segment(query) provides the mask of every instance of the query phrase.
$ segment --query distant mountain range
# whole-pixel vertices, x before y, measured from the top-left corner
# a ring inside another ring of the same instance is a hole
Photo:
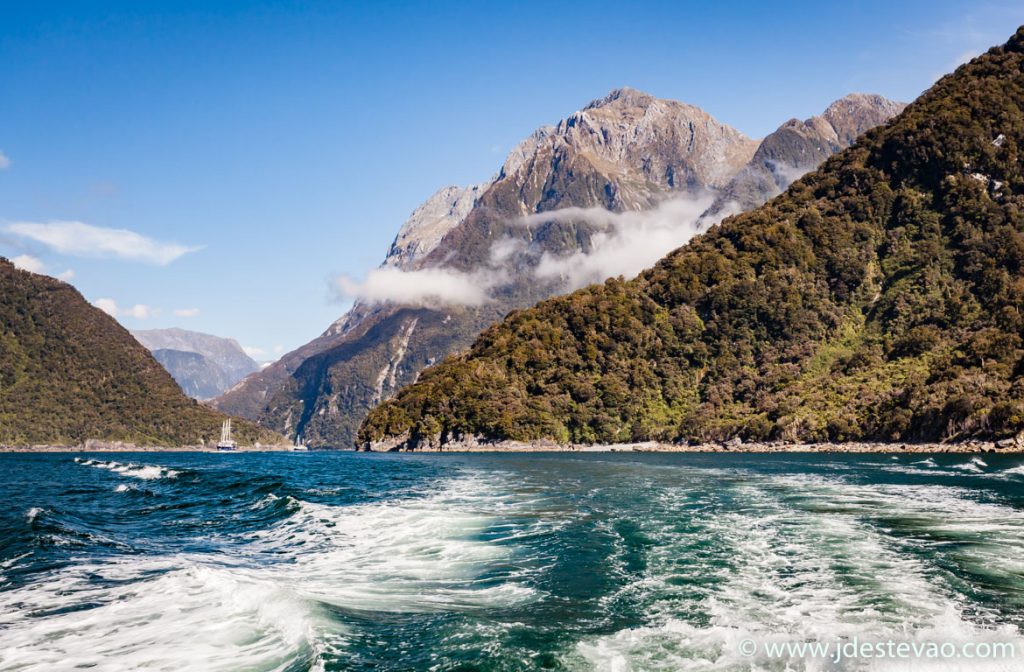
[[[259,370],[259,365],[247,355],[236,340],[177,328],[140,330],[131,332],[136,339],[151,351],[156,359],[166,368],[188,396],[202,400],[213,398],[223,393],[248,375]]]
[[[791,180],[852,142],[859,132],[884,121],[903,107],[878,96],[852,95],[830,106],[824,115],[803,122],[791,121],[758,143],[697,108],[625,88],[593,102],[555,125],[540,128],[512,150],[494,180],[467,188],[445,187],[426,201],[401,228],[381,268],[363,282],[346,280],[344,289],[357,298],[354,306],[321,336],[250,377],[212,403],[221,410],[246,417],[288,435],[302,434],[311,444],[349,447],[366,412],[417,378],[421,370],[470,344],[483,329],[513,311],[616,274],[631,276],[726,215],[758,205],[787,186]]]
[[[90,439],[172,447],[216,441],[224,416],[184,396],[169,374],[132,335],[107,314],[87,302],[72,286],[50,277],[16,269],[8,260],[0,257],[0,446],[76,445]],[[235,435],[242,442],[280,443],[281,437],[247,422],[237,422]]]
[[[1022,27],[1005,46],[993,49],[945,77],[883,127],[875,128],[764,206],[729,219],[670,254],[632,281],[611,280],[512,314],[483,333],[467,351],[423,372],[418,381],[372,411],[359,433],[366,446],[419,448],[473,441],[548,439],[561,442],[780,440],[790,441],[931,440],[1012,436],[1024,430],[1024,176],[1020,159],[1024,134],[1024,31]],[[836,146],[851,141],[862,125],[843,116],[871,100],[830,108],[823,120],[783,126],[784,138],[751,165],[747,184],[775,183],[780,173],[767,162],[830,152],[819,140],[834,133]],[[760,193],[735,187],[730,198]]]

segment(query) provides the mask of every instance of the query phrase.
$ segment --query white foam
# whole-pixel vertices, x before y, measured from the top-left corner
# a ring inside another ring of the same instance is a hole
[[[496,485],[473,477],[454,481],[441,490],[428,496],[343,507],[301,502],[298,511],[279,525],[253,534],[256,547],[295,549],[294,562],[279,568],[279,580],[299,585],[306,596],[347,608],[410,612],[507,605],[536,598],[535,592],[509,577],[484,584],[478,578],[490,568],[507,562],[516,551],[512,544],[481,540],[479,534],[500,523],[500,515],[508,515],[525,503],[494,495]]]
[[[26,513],[26,521],[30,523],[34,522],[41,513],[43,513],[44,509],[37,507],[31,507]]]
[[[648,575],[629,590],[649,592],[648,625],[581,641],[575,651],[577,662],[590,669],[620,672],[635,670],[832,669],[823,660],[744,658],[739,652],[739,641],[834,641],[839,637],[857,637],[862,641],[955,642],[1008,641],[1024,652],[1024,640],[1014,627],[981,622],[964,614],[963,598],[941,582],[935,569],[864,519],[888,515],[910,516],[921,533],[974,533],[979,544],[968,544],[954,557],[973,571],[987,571],[1007,580],[1020,575],[1024,536],[1021,514],[1010,508],[968,500],[965,491],[934,486],[864,486],[810,477],[767,477],[735,486],[725,509],[703,522],[710,528],[699,536],[725,545],[720,554],[719,582],[705,581],[703,586],[688,585],[689,595],[673,593],[671,578],[689,563],[686,536],[662,536],[648,559]],[[926,669],[1015,669],[1003,659],[987,667],[970,665],[930,666]],[[873,661],[862,669],[905,669],[906,661]],[[679,618],[679,612],[702,613],[707,625],[700,627]],[[709,564],[698,556],[693,561]]]
[[[312,655],[308,643],[313,639],[316,621],[314,608],[279,588],[241,571],[206,566],[184,561],[135,561],[118,564],[82,566],[17,589],[0,592],[0,668],[37,671],[89,667],[112,670],[187,670],[281,669],[288,664]],[[85,604],[96,605],[81,611],[71,608]]]
[[[173,479],[179,476],[180,472],[169,468],[153,465],[138,465],[133,463],[125,464],[112,461],[105,461],[90,459],[74,458],[77,463],[88,466],[105,469],[122,475],[144,480]]]
[[[176,556],[159,559],[127,558],[112,564],[85,564],[47,575],[37,582],[0,592],[0,668],[40,672],[79,665],[118,670],[209,670],[323,668],[318,658],[326,651],[339,652],[347,633],[325,615],[325,604],[347,609],[410,612],[466,610],[520,603],[538,596],[506,569],[516,552],[514,530],[502,542],[480,540],[480,534],[526,506],[513,498],[493,494],[500,482],[470,478],[456,479],[436,492],[393,501],[340,507],[297,501],[296,512],[273,527],[247,536],[215,559],[208,556]],[[487,572],[503,573],[497,581],[484,580]],[[82,611],[63,611],[84,604],[97,605]]]

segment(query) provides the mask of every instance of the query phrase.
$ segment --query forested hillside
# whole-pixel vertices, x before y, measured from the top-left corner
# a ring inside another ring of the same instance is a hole
[[[673,253],[632,282],[612,280],[516,313],[484,333],[467,353],[447,359],[371,413],[359,432],[362,442],[387,440],[413,447],[474,435],[490,439],[550,439],[589,442],[640,440],[782,439],[786,440],[939,439],[1015,433],[1024,427],[1022,342],[1024,291],[1024,186],[1019,153],[1024,131],[1024,30],[1007,42],[945,77],[885,127],[875,129],[761,208],[732,218]]]

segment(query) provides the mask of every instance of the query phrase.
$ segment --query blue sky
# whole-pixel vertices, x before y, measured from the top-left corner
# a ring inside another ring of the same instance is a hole
[[[1006,39],[1024,20],[1023,3],[918,2],[772,3],[647,2],[534,3],[148,2],[0,2],[0,253],[54,275],[64,274],[90,301],[111,300],[128,328],[178,326],[236,338],[266,361],[315,337],[347,308],[329,292],[330,279],[342,273],[358,277],[379,264],[398,228],[415,206],[442,185],[474,183],[491,177],[510,148],[536,127],[562,118],[615,87],[626,85],[700,106],[720,120],[758,138],[792,117],[806,118],[852,90],[909,101],[966,58]]]

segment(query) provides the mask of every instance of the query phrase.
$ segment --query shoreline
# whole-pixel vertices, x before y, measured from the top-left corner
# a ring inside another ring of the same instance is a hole
[[[596,445],[505,441],[492,443],[471,441],[436,445],[421,449],[408,449],[401,446],[383,448],[345,449],[313,449],[308,452],[348,452],[435,455],[485,453],[560,453],[569,454],[592,453],[746,453],[883,454],[901,453],[968,454],[1024,454],[1024,440],[1019,438],[1000,441],[970,441],[950,443],[862,442],[781,443],[777,442],[682,444],[655,442],[640,442]],[[117,442],[88,441],[74,446],[39,445],[33,446],[0,446],[0,454],[57,453],[209,453],[221,454],[294,452],[291,445],[259,445],[240,447],[233,451],[219,451],[215,447],[196,445],[170,447],[166,446],[141,446]]]
[[[225,454],[242,453],[291,452],[291,445],[269,445],[255,444],[251,446],[240,446],[232,451],[218,451],[215,446],[197,445],[188,445],[172,447],[164,446],[140,446],[130,443],[89,440],[83,443],[69,446],[49,445],[15,446],[0,446],[0,453],[142,453],[179,452],[202,453],[221,453]]]
[[[474,441],[456,442],[419,449],[407,449],[400,446],[370,447],[360,452],[417,454],[516,453],[729,453],[856,453],[860,454],[883,453],[1017,454],[1024,453],[1024,440],[1019,438],[1000,441],[970,441],[950,443],[864,442],[783,443],[774,442],[683,444],[655,442],[640,442],[598,445],[503,441],[491,443]]]

